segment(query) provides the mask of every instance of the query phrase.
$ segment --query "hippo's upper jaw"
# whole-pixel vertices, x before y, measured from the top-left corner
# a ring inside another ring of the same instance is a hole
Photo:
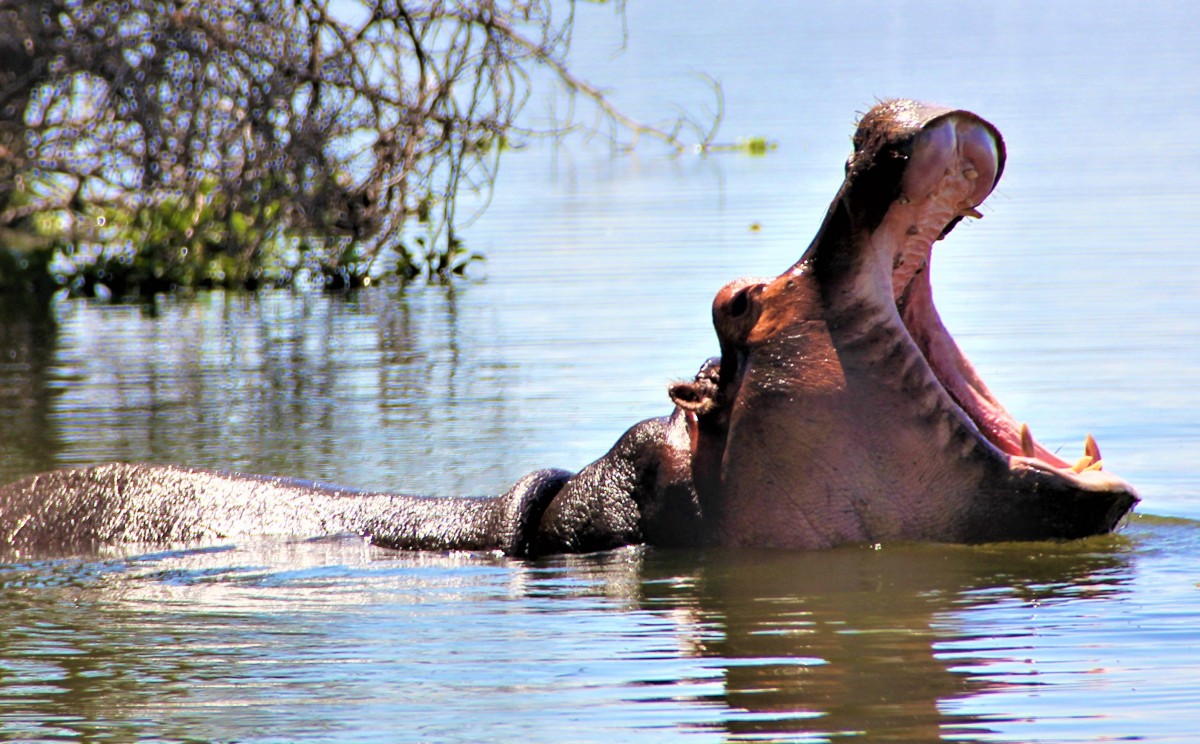
[[[894,100],[875,107],[860,122],[845,181],[818,235],[798,263],[773,280],[739,280],[724,287],[714,302],[714,318],[723,354],[711,404],[694,406],[685,390],[675,398],[697,415],[696,481],[706,512],[716,518],[718,543],[808,547],[887,539],[981,540],[1067,538],[1110,531],[1138,500],[1130,485],[1100,469],[1100,452],[1089,435],[1079,461],[1065,462],[1038,444],[992,395],[940,321],[932,299],[929,274],[932,246],[965,217],[980,217],[977,207],[994,188],[1006,160],[1002,137],[994,127],[974,114]]]

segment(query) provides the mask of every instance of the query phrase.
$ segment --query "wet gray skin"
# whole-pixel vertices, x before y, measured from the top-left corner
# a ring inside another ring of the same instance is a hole
[[[739,279],[720,290],[712,308],[721,354],[703,365],[694,380],[671,386],[672,414],[634,425],[603,457],[575,474],[558,470],[536,471],[497,498],[433,498],[355,491],[296,480],[164,466],[115,464],[43,474],[0,488],[0,546],[23,552],[59,552],[118,542],[203,542],[250,534],[296,535],[363,534],[384,547],[432,550],[495,550],[518,556],[599,550],[627,544],[752,546],[808,549],[887,540],[979,541],[1074,538],[1113,530],[1138,500],[1131,486],[1101,468],[1099,449],[1088,436],[1078,462],[1064,462],[1041,446],[991,394],[943,326],[934,307],[929,279],[932,246],[989,196],[1004,167],[1005,149],[997,129],[974,114],[899,100],[875,106],[860,122],[844,180],[814,241],[797,263],[773,279]]]

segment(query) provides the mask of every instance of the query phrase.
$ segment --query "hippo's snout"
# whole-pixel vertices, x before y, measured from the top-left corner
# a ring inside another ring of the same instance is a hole
[[[1099,448],[1089,434],[1078,459],[1063,460],[1036,441],[993,395],[940,320],[933,301],[930,277],[933,246],[964,218],[981,218],[978,208],[994,188],[1004,168],[1007,151],[996,127],[972,113],[892,100],[871,110],[860,123],[844,182],[815,240],[796,264],[772,280],[739,280],[724,287],[714,301],[714,323],[721,341],[720,395],[727,419],[721,481],[710,498],[720,501],[726,543],[809,547],[887,538],[961,540],[1072,537],[1110,530],[1138,500],[1128,483],[1102,470]]]

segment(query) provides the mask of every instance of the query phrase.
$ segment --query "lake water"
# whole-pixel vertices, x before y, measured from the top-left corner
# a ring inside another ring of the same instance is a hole
[[[722,137],[766,136],[779,144],[769,156],[669,157],[650,146],[615,158],[603,145],[535,146],[508,154],[490,208],[465,231],[469,246],[488,255],[473,280],[450,287],[383,288],[340,298],[276,292],[161,299],[154,310],[69,300],[44,317],[10,313],[0,320],[0,480],[57,467],[121,459],[287,474],[366,488],[463,495],[494,494],[538,466],[580,467],[603,453],[631,423],[669,411],[665,387],[717,351],[708,308],[715,290],[735,276],[779,273],[806,247],[840,181],[855,118],[878,98],[907,95],[972,109],[1004,133],[1010,160],[982,221],[960,226],[935,252],[933,275],[940,314],[996,394],[1047,444],[1073,454],[1092,431],[1110,469],[1136,484],[1145,501],[1121,535],[1062,545],[855,547],[817,553],[630,550],[526,562],[474,555],[393,554],[350,539],[245,542],[191,549],[119,548],[102,555],[0,564],[0,738],[31,741],[796,740],[1072,742],[1104,740],[1193,741],[1200,726],[1200,246],[1200,43],[1200,11],[1187,4],[1021,3],[971,7],[947,3],[631,3],[628,46],[619,54],[621,22],[609,6],[582,7],[575,51],[579,70],[612,89],[620,104],[647,118],[712,104],[698,70],[721,79],[727,101]],[[535,118],[549,107],[536,96],[526,112]]]

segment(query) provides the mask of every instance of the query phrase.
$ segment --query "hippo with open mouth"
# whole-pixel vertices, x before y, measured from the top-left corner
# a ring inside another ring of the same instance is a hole
[[[190,542],[250,534],[364,534],[380,545],[404,549],[495,550],[517,556],[600,550],[635,543],[675,546],[747,546],[810,549],[894,540],[971,542],[1074,538],[1112,531],[1139,500],[1131,485],[1101,469],[1100,449],[1088,435],[1080,459],[1069,463],[1043,448],[996,400],[943,326],[933,303],[929,273],[932,246],[965,217],[974,217],[1004,170],[1005,144],[995,127],[974,114],[895,99],[872,108],[859,123],[844,180],[814,241],[797,263],[773,279],[739,279],[719,290],[712,308],[721,354],[706,362],[693,380],[672,385],[673,414],[635,424],[605,455],[578,473],[542,469],[525,477],[503,495],[488,499],[423,497],[354,491],[300,480],[166,466],[115,464],[38,474],[0,489],[0,546],[22,551],[76,549],[112,542]]]

